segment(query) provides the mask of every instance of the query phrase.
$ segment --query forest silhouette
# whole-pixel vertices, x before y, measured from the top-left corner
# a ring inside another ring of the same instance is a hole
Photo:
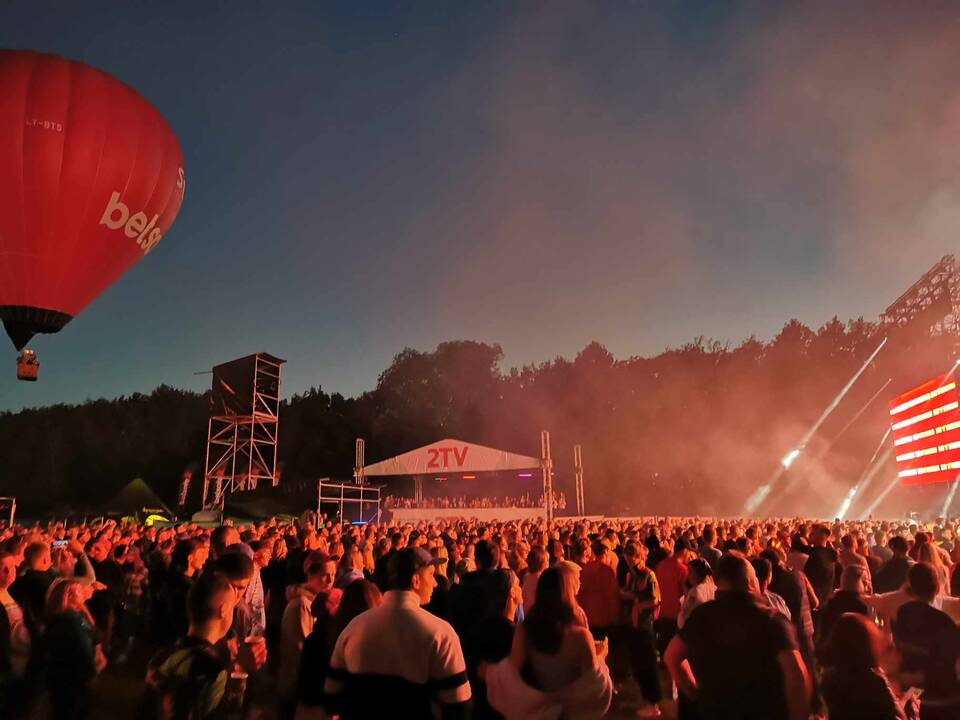
[[[540,430],[551,431],[557,487],[573,498],[573,444],[583,445],[587,513],[741,515],[745,500],[777,470],[781,458],[795,445],[885,336],[891,340],[808,444],[794,468],[793,490],[768,507],[772,514],[830,517],[873,453],[888,424],[887,400],[952,367],[958,336],[915,328],[893,329],[860,319],[844,323],[834,318],[815,331],[793,319],[768,343],[752,337],[736,345],[700,338],[652,357],[615,358],[600,342],[590,343],[572,359],[559,357],[534,365],[503,370],[500,346],[471,341],[443,342],[430,352],[404,348],[380,376],[374,389],[352,398],[316,387],[283,401],[280,417],[280,458],[283,484],[310,484],[318,477],[350,478],[356,437],[366,438],[368,463],[447,437],[538,456]],[[93,511],[134,477],[142,477],[172,506],[183,471],[192,470],[195,484],[187,510],[194,510],[204,462],[209,396],[162,385],[150,393],[2,413],[0,419],[0,495],[13,495],[27,512]],[[844,427],[889,378],[891,383],[848,429]],[[864,493],[850,511],[869,503],[871,493]],[[902,502],[906,487],[887,501]],[[882,477],[893,477],[892,459]],[[322,369],[322,357],[309,360]]]

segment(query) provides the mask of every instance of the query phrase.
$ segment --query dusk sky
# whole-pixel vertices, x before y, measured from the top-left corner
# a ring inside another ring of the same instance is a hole
[[[444,340],[471,339],[502,344],[508,367],[573,354],[595,339],[620,358],[653,354],[701,335],[737,343],[753,333],[766,341],[792,316],[816,328],[832,316],[874,318],[942,255],[960,248],[960,28],[954,3],[818,2],[358,2],[131,2],[0,0],[0,47],[33,49],[87,62],[133,86],[159,109],[179,139],[185,156],[186,194],[179,217],[157,248],[60,332],[31,341],[42,362],[40,383],[16,382],[12,344],[0,356],[0,410],[149,391],[161,383],[203,391],[211,377],[192,373],[261,349],[285,358],[285,395],[316,385],[351,396],[374,387],[378,375],[404,346],[430,350]]]

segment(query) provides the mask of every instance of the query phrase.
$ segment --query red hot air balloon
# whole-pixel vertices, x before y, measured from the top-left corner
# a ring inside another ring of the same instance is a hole
[[[184,191],[183,155],[175,136],[156,109],[127,85],[83,63],[29,51],[0,50],[0,318],[15,347],[20,351],[35,333],[56,333],[116,279],[151,250],[168,230],[180,208]]]

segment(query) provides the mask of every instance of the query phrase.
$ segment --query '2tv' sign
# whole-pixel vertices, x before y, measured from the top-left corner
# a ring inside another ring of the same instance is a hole
[[[454,466],[451,463],[451,454],[456,468],[462,468],[466,459],[469,447],[465,446],[460,448],[454,447],[427,448],[427,452],[429,456],[429,460],[427,466],[428,469],[449,469]]]

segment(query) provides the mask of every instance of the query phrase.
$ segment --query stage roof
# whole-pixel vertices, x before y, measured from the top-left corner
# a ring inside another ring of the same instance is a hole
[[[363,468],[365,476],[433,475],[447,473],[467,473],[534,469],[540,466],[540,459],[453,439],[444,439]]]

